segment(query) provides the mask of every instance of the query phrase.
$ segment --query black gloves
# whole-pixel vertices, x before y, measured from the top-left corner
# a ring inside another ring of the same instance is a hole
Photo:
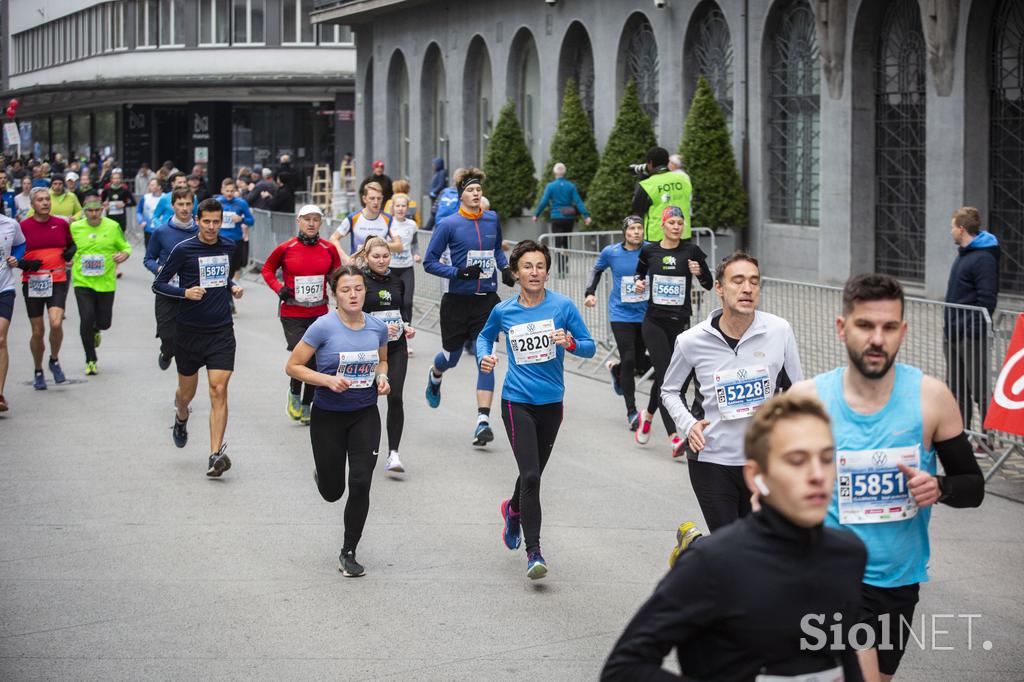
[[[517,283],[517,281],[513,275],[509,266],[501,271],[502,282],[507,286],[514,287]]]
[[[286,302],[290,299],[294,299],[294,292],[293,288],[286,286],[282,286],[277,293],[280,300]]]
[[[42,261],[37,259],[23,259],[18,262],[18,267],[25,272],[36,272],[42,265]]]
[[[482,272],[482,266],[478,264],[475,264],[470,266],[463,268],[458,271],[457,278],[463,280],[479,279]]]

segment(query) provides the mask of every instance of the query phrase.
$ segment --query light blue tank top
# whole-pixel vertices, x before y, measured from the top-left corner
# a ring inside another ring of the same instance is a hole
[[[921,392],[922,372],[915,367],[897,363],[895,381],[890,399],[883,409],[871,415],[860,414],[848,407],[843,395],[844,367],[814,377],[817,392],[831,418],[838,465],[843,451],[859,451],[918,446],[921,460],[920,469],[936,475],[936,459],[934,450],[924,450]],[[877,587],[892,588],[928,581],[927,566],[930,555],[928,530],[931,508],[919,509],[913,518],[879,523],[861,523],[841,524],[839,514],[839,476],[825,522],[827,526],[844,528],[853,532],[865,543],[869,554],[863,582]]]

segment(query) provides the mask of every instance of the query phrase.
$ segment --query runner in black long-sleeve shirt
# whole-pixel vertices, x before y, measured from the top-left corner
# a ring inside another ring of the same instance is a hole
[[[219,235],[223,212],[220,202],[211,198],[200,203],[197,210],[198,234],[178,243],[169,254],[153,285],[154,293],[183,300],[178,312],[174,354],[179,377],[179,384],[175,399],[176,412],[172,435],[175,445],[180,448],[187,443],[187,422],[190,411],[189,405],[197,390],[199,369],[206,365],[211,401],[210,426],[211,453],[208,463],[207,476],[218,477],[232,466],[223,439],[227,421],[227,386],[234,368],[235,342],[230,306],[231,297],[240,298],[244,290],[230,279],[230,257],[234,249],[234,242]],[[175,274],[179,279],[179,285],[170,283]]]
[[[844,679],[849,682],[863,679],[855,650],[848,646],[850,629],[859,620],[861,604],[860,583],[867,557],[865,547],[852,533],[823,527],[835,476],[834,445],[827,415],[819,401],[782,394],[764,404],[754,417],[744,439],[748,459],[744,473],[748,485],[761,490],[761,509],[690,545],[630,623],[609,656],[601,680],[754,680],[760,675],[794,675],[829,672],[821,680]],[[662,669],[663,658],[675,647],[683,678]],[[842,628],[841,651],[831,651],[836,613]],[[813,649],[802,650],[802,642]]]

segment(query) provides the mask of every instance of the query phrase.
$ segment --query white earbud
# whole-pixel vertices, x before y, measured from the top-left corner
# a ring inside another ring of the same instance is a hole
[[[754,475],[753,481],[760,494],[764,496],[769,496],[770,492],[761,474]]]

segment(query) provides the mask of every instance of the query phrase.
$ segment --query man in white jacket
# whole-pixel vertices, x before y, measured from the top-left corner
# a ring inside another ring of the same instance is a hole
[[[742,474],[746,458],[743,448],[744,433],[753,414],[774,394],[803,379],[795,336],[789,323],[780,317],[757,310],[761,282],[758,261],[747,253],[736,251],[716,267],[715,290],[723,306],[713,311],[706,320],[682,333],[676,338],[673,355],[662,386],[661,398],[681,434],[686,436],[690,479],[709,530],[713,531],[751,512],[750,495]],[[691,412],[681,396],[682,386],[692,371],[700,388]],[[689,529],[680,528],[680,539],[694,524],[684,524]]]

